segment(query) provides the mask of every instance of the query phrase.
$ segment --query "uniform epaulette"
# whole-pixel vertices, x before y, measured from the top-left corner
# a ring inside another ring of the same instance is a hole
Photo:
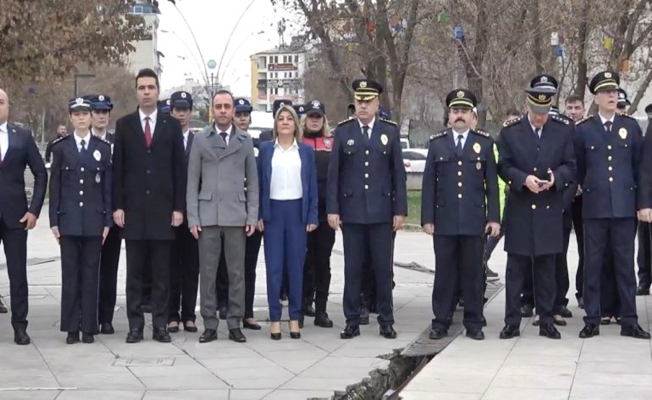
[[[479,129],[474,130],[472,131],[479,135],[488,138],[489,138],[492,136],[487,132],[486,131]]]
[[[637,120],[634,117],[629,114],[625,113],[624,113],[622,114],[621,115],[621,116],[626,117],[630,119]]]
[[[448,130],[447,129],[435,134],[433,134],[430,136],[430,140],[431,140],[443,137],[447,135]]]
[[[568,125],[570,124],[569,119],[566,118],[559,115],[553,115],[550,115],[551,119],[558,122]]]
[[[98,137],[94,135],[92,135],[92,139],[95,139],[108,145],[109,146],[111,146],[111,143],[108,141],[104,139]]]
[[[71,135],[64,135],[66,136],[62,136],[56,139],[52,142],[52,146],[62,141],[70,136]]]
[[[394,121],[388,119],[382,118],[378,118],[381,119],[379,120],[392,125],[397,126],[397,123]]]
[[[337,126],[339,126],[354,120],[356,118],[352,116],[352,117],[349,118],[338,123]]]
[[[576,125],[579,125],[591,119],[592,117],[593,119],[593,115],[587,115],[587,116],[576,123]]]
[[[521,117],[516,118],[512,119],[511,119],[504,122],[503,127],[508,127],[513,125],[521,121]]]

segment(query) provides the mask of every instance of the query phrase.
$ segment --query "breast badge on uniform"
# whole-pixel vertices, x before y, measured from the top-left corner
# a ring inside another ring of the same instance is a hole
[[[330,150],[332,147],[332,139],[328,138],[325,138],[323,141],[324,146],[328,149]]]
[[[473,148],[474,152],[479,154],[481,150],[481,148],[480,144],[476,142],[477,143],[474,143]]]
[[[349,139],[346,144],[348,145],[346,146],[352,146],[354,145],[354,141],[353,139]]]
[[[95,160],[99,162],[101,158],[101,154],[98,149],[93,152],[93,156]]]
[[[383,134],[382,133],[381,139],[380,137],[381,141],[381,142],[383,145],[387,145],[388,141],[388,139],[387,135]]]
[[[628,133],[626,128],[620,128],[618,133],[622,140],[623,138],[623,140],[627,138]]]

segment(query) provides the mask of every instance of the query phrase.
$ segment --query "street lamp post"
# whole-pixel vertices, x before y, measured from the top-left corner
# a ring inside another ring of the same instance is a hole
[[[234,57],[237,53],[237,51],[231,55],[231,56],[227,62],[225,67],[220,78],[219,77],[219,82],[223,82],[225,76]],[[264,34],[265,32],[266,31],[262,30],[258,32],[253,32],[251,33],[240,42],[237,46],[237,48],[239,48],[249,39],[254,36]]]
[[[74,88],[73,97],[75,97],[75,99],[78,95],[78,78],[93,78],[96,76],[93,74],[75,74],[74,77]]]

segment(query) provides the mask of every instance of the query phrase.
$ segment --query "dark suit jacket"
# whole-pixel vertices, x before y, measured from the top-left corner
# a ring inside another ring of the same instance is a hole
[[[301,176],[303,193],[302,200],[302,215],[304,224],[318,224],[318,209],[317,176],[314,151],[311,147],[303,143],[298,143],[299,153],[301,160]],[[270,194],[272,170],[272,161],[275,142],[265,141],[260,144],[259,154],[257,159],[258,171],[260,200],[259,205],[259,214],[261,219],[268,221],[272,218]]]
[[[576,170],[572,139],[573,125],[567,121],[555,116],[550,116],[543,128],[541,139],[537,138],[530,125],[528,118],[525,117],[507,122],[501,131],[497,141],[499,153],[498,171],[500,176],[509,186],[509,190],[503,224],[505,231],[505,250],[509,253],[528,256],[551,255],[563,252],[563,225],[564,195],[569,186],[574,180]],[[555,185],[547,191],[536,194],[530,191],[524,184],[528,175],[533,175],[544,180],[549,179],[547,169],[551,169],[555,177]]]
[[[42,208],[46,191],[48,177],[45,165],[30,131],[7,124],[8,140],[8,148],[3,155],[2,162],[0,166],[0,217],[7,228],[12,229],[25,228],[19,221],[27,211],[39,217]],[[27,165],[34,176],[34,188],[31,202],[28,209],[24,176]]]
[[[394,215],[407,215],[407,201],[406,174],[402,156],[399,130],[395,124],[376,118],[369,140],[364,137],[357,119],[352,119],[342,123],[335,129],[333,149],[329,163],[327,183],[327,198],[326,205],[328,214],[339,214],[343,223],[373,224],[382,223],[392,223]]]
[[[124,238],[128,240],[172,240],[174,236],[171,221],[173,211],[183,212],[185,208],[186,177],[183,138],[179,122],[168,115],[158,112],[151,147],[147,148],[138,110],[119,119],[116,123],[113,163],[113,209],[123,209],[125,213],[125,226],[123,232]]]
[[[461,153],[456,150],[456,133],[450,128],[431,137],[425,169],[423,174],[421,220],[422,225],[430,222],[435,225],[435,235],[463,235],[482,236],[488,221],[499,223],[500,219],[498,180],[496,162],[493,150],[494,143],[488,133],[469,131]]]

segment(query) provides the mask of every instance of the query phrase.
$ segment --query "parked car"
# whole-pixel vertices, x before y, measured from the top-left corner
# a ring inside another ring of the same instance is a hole
[[[410,143],[408,139],[406,138],[400,138],[401,148],[404,149],[409,149],[410,147]]]
[[[404,164],[405,166],[406,172],[414,172],[423,173],[425,169],[425,165],[428,151],[427,149],[420,149],[412,148],[410,149],[403,149],[402,151]]]

